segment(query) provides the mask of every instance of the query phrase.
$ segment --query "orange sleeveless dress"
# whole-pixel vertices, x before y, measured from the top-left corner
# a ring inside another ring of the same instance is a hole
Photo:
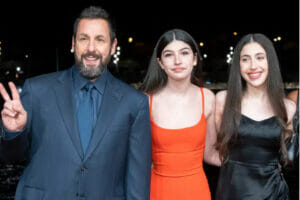
[[[202,113],[200,121],[195,125],[189,127],[177,129],[168,129],[158,126],[154,121],[152,117],[152,94],[150,97],[150,110],[152,139],[152,152],[153,166],[151,173],[151,183],[150,200],[210,200],[211,196],[207,179],[203,169],[203,160],[205,143],[206,129],[206,121],[204,113],[204,97],[202,88],[200,88],[202,95]]]

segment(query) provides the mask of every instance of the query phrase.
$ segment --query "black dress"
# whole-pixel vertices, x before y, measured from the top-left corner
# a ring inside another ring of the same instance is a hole
[[[289,194],[287,185],[279,170],[278,165],[280,157],[279,151],[280,147],[281,128],[277,121],[275,116],[261,121],[256,121],[242,115],[240,124],[238,137],[236,141],[230,149],[229,156],[229,160],[221,167],[217,186],[216,197],[217,200],[289,200]]]

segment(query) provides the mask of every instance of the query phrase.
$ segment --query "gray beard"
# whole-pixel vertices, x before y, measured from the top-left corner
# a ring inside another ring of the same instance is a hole
[[[77,68],[81,76],[88,79],[89,80],[93,80],[101,76],[103,73],[105,69],[105,67],[102,63],[101,61],[100,64],[95,68],[85,67],[82,61],[81,62],[77,62],[76,65]]]
[[[85,54],[81,55],[81,57],[80,58],[76,57],[76,53],[74,54],[75,56],[75,63],[79,73],[80,73],[81,76],[89,80],[94,80],[96,79],[102,75],[111,58],[110,54],[106,59],[103,59],[103,56],[100,55],[93,52],[88,52]],[[93,66],[88,66],[90,65],[85,66],[83,60],[84,56],[93,56],[100,60],[99,65],[95,67]]]
[[[103,57],[99,55],[95,55],[98,56],[99,56],[100,61],[98,66],[96,67],[91,67],[87,65],[87,66],[84,65],[83,60],[84,55],[82,56],[81,56],[80,60],[78,59],[77,58],[75,54],[75,58],[76,66],[81,76],[89,80],[94,80],[101,76],[103,73],[110,59],[110,55],[107,59],[108,60],[103,60]]]

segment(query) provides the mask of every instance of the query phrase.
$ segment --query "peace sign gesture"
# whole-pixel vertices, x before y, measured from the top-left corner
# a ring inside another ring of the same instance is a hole
[[[3,85],[4,84],[0,83],[0,91],[1,95],[4,100],[4,104],[1,113],[2,120],[3,124],[8,131],[18,131],[22,130],[25,126],[27,121],[27,113],[24,109],[21,102],[19,93],[14,83],[13,82],[9,82],[8,84],[12,95],[12,100]]]

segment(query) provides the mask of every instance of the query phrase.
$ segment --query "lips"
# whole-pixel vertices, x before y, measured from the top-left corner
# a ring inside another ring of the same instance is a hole
[[[173,68],[172,71],[177,73],[181,72],[185,70],[185,68],[179,67],[177,68]]]
[[[98,63],[98,59],[96,59],[84,58],[84,62],[86,66],[96,66]]]
[[[90,61],[93,61],[99,59],[96,57],[83,57],[86,59]]]
[[[262,72],[251,72],[253,73],[248,73],[248,75],[251,80],[255,80],[261,77]]]
[[[89,66],[94,66],[98,64],[98,60],[100,59],[100,56],[96,54],[92,53],[86,53],[88,54],[84,54],[83,57],[85,64]]]

